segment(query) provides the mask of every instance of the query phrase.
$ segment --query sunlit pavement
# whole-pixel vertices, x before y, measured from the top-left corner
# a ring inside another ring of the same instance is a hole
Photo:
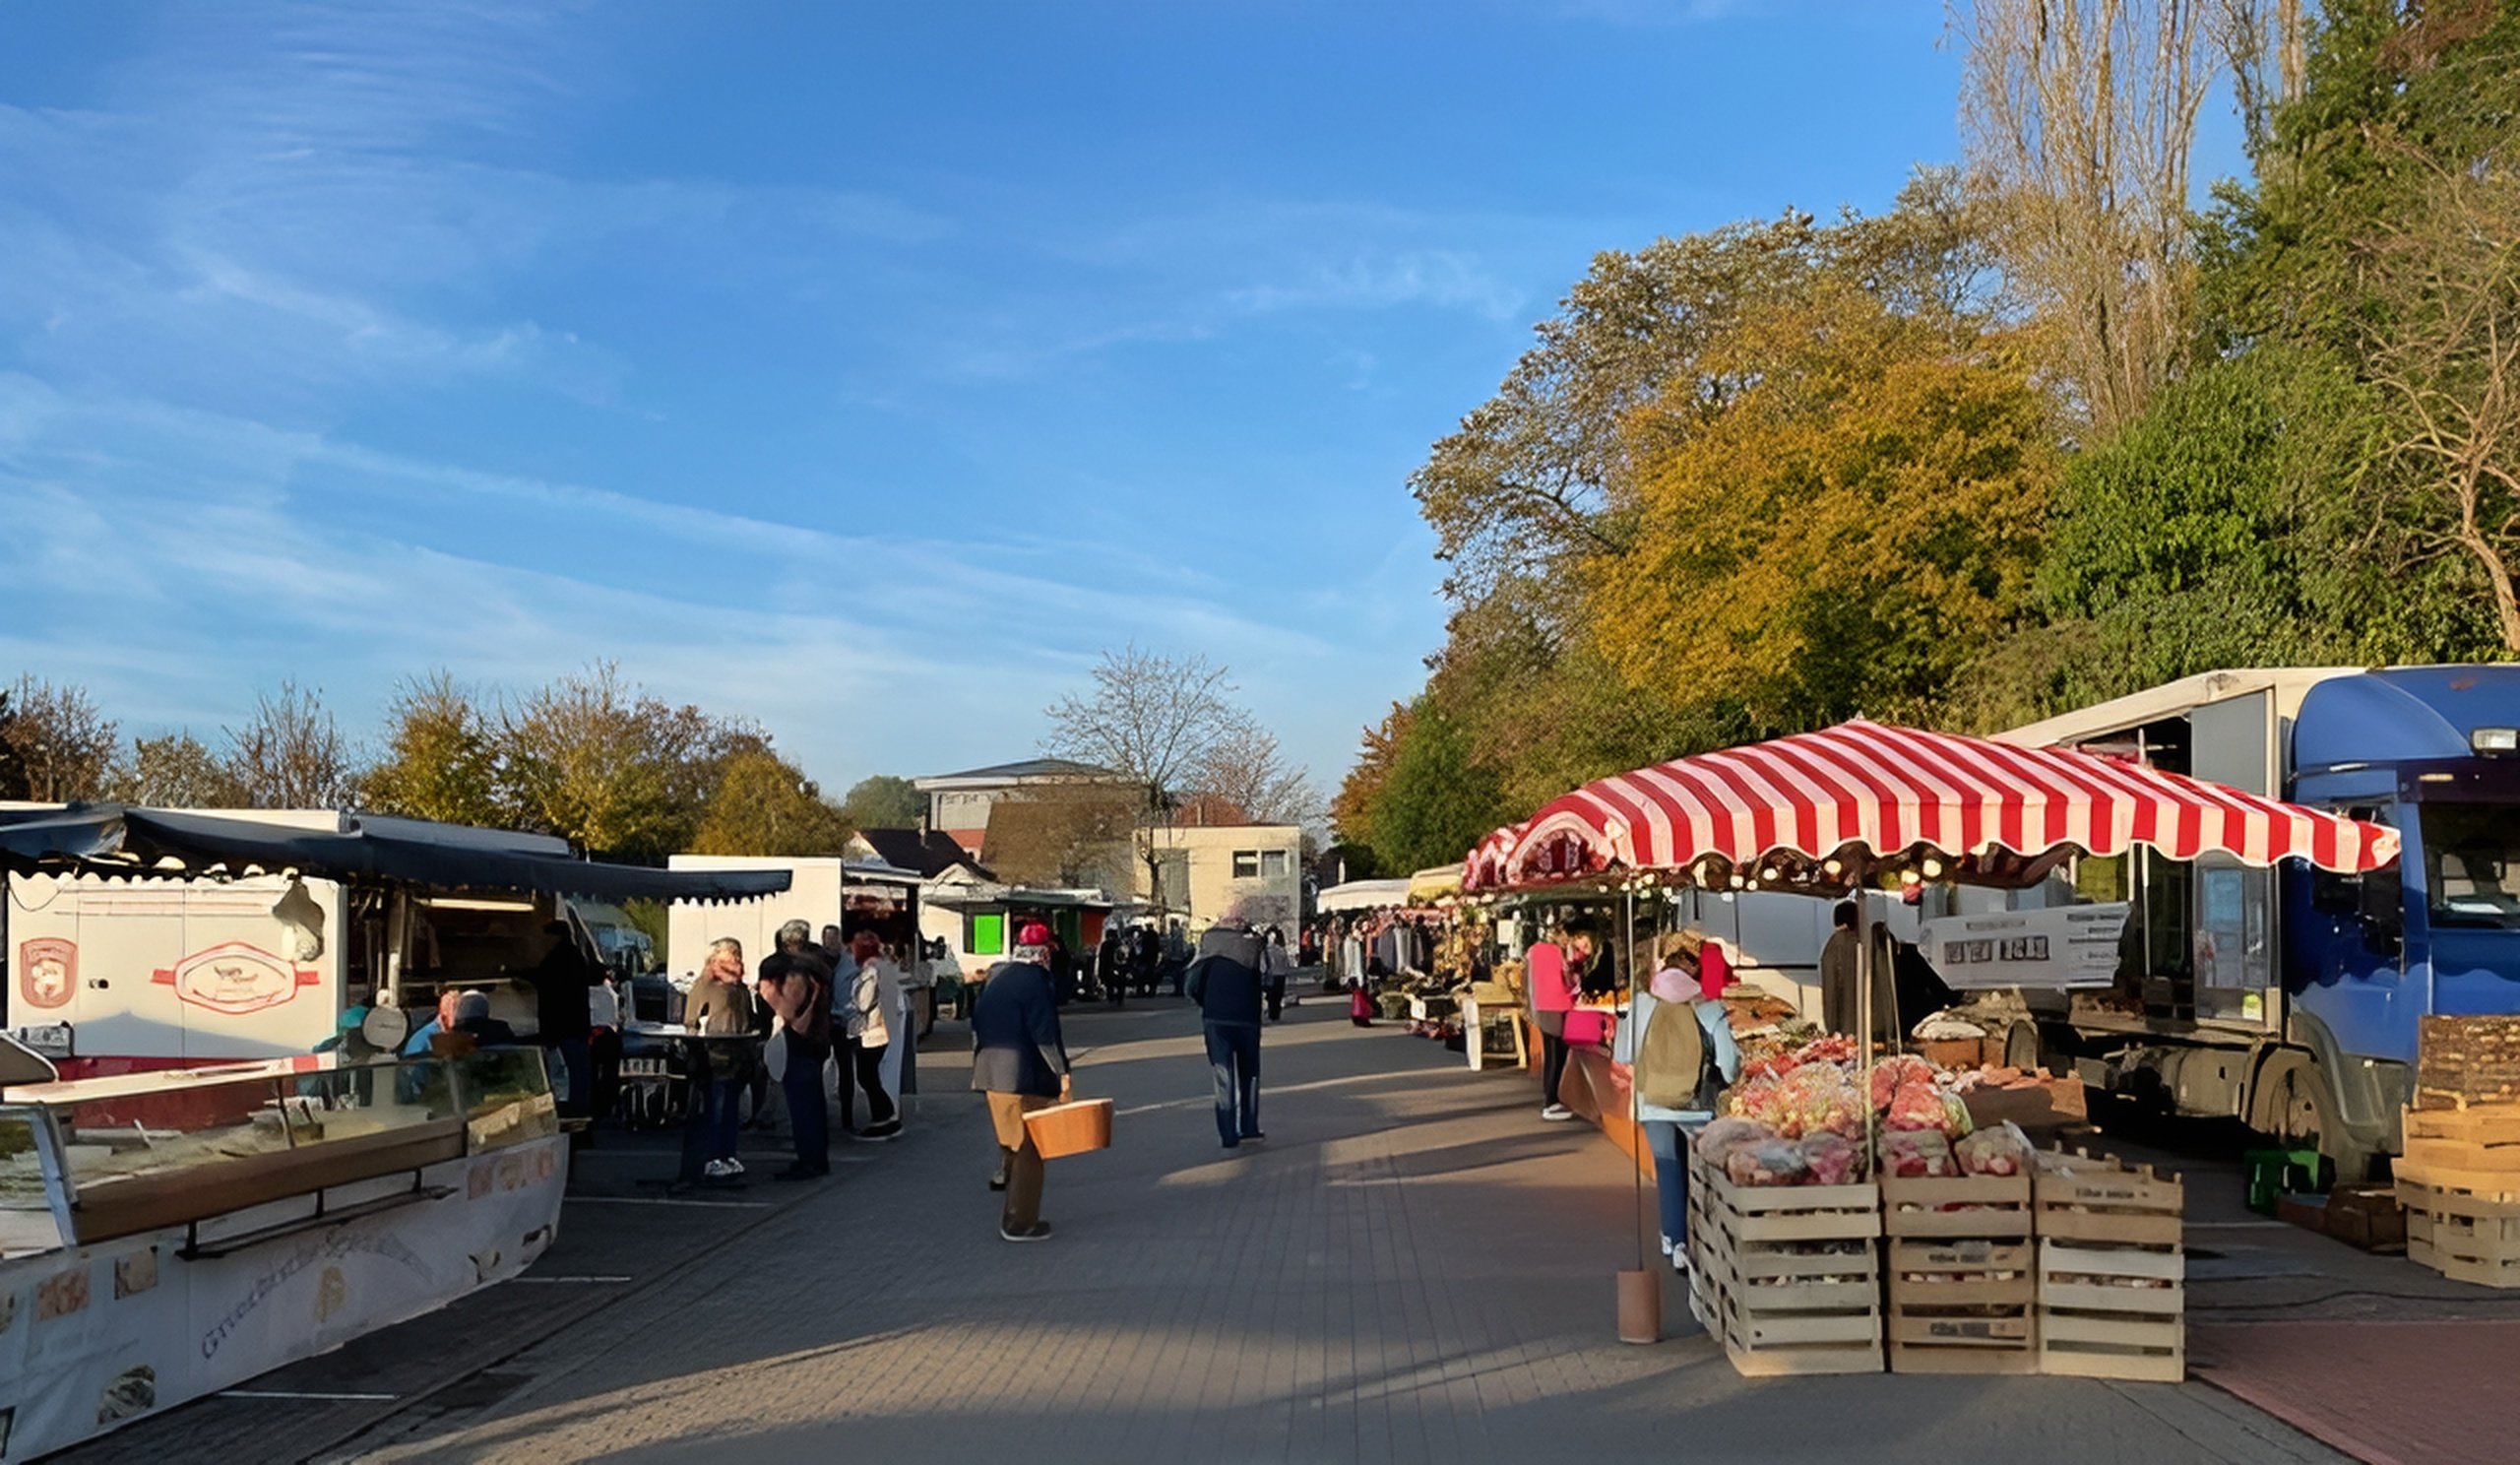
[[[1664,1344],[1615,1342],[1611,1276],[1634,1261],[1637,1195],[1623,1159],[1582,1124],[1542,1124],[1528,1078],[1467,1072],[1457,1055],[1387,1026],[1354,1030],[1341,1003],[1315,999],[1266,1034],[1263,1147],[1220,1150],[1193,1015],[1179,1003],[1070,1013],[1081,1092],[1118,1101],[1117,1144],[1109,1153],[1052,1163],[1043,1212],[1058,1232],[1046,1244],[1009,1245],[996,1237],[989,1134],[956,1053],[922,1053],[923,1098],[902,1142],[841,1147],[836,1177],[788,1206],[786,1186],[751,1186],[752,1210],[572,1203],[570,1228],[669,1229],[676,1269],[625,1258],[636,1284],[541,1287],[538,1302],[574,1310],[567,1325],[475,1374],[450,1363],[433,1392],[394,1406],[325,1454],[483,1460],[746,1459],[1194,1461],[1770,1459],[1826,1461],[2336,1459],[2320,1445],[2208,1386],[1873,1376],[1749,1382],[1734,1375],[1668,1289]],[[395,1332],[401,1353],[482,1343],[461,1307]],[[180,1456],[180,1433],[159,1433],[151,1459]],[[536,1289],[512,1284],[502,1305],[532,1307]]]

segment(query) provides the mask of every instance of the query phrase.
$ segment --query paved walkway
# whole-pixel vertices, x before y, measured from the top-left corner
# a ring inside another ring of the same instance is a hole
[[[1093,1461],[1831,1460],[2327,1460],[2325,1449],[2215,1390],[2049,1379],[1832,1378],[1752,1382],[1735,1376],[1669,1293],[1666,1344],[1635,1348],[1614,1342],[1611,1272],[1632,1262],[1634,1191],[1620,1157],[1581,1125],[1541,1125],[1526,1079],[1470,1073],[1434,1045],[1384,1028],[1358,1033],[1332,1004],[1307,1004],[1267,1035],[1266,1147],[1226,1153],[1216,1146],[1193,1020],[1179,1005],[1074,1015],[1071,1046],[1089,1048],[1079,1086],[1119,1100],[1118,1143],[1110,1153],[1053,1164],[1045,1208],[1057,1239],[1022,1247],[997,1241],[985,1123],[947,1054],[921,1056],[929,1093],[903,1143],[848,1148],[836,1178],[786,1210],[727,1212],[732,1243],[615,1301],[424,1410],[407,1411],[351,1441],[343,1453],[384,1458],[548,1460],[820,1459]]]

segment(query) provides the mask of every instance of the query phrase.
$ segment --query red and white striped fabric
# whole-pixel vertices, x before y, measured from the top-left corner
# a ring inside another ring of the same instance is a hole
[[[2258,866],[2297,858],[2339,872],[2374,869],[2397,858],[2399,837],[2385,828],[2113,759],[2061,748],[2035,748],[1855,721],[1828,730],[1679,759],[1596,781],[1549,803],[1506,838],[1492,835],[1472,853],[1466,883],[1472,889],[1510,886],[1614,868],[1638,871],[1677,869],[1713,856],[1740,868],[1787,851],[1817,860],[1850,853],[1881,860],[1914,851],[1960,856],[2039,856],[2068,848],[2104,858],[2145,846],[2181,860],[2216,852]]]

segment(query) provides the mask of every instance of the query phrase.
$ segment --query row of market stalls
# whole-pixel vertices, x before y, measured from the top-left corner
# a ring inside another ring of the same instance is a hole
[[[2077,860],[2146,852],[2258,867],[2292,860],[2347,874],[2379,868],[2399,853],[2391,829],[2103,756],[1859,723],[1676,760],[1588,783],[1469,851],[1451,921],[1482,942],[1495,971],[1465,971],[1457,992],[1521,1002],[1518,950],[1571,916],[1608,932],[1626,987],[1592,1000],[1619,1012],[1653,967],[1654,937],[1681,926],[1703,893],[1854,902],[1857,1010],[1851,1033],[1823,1034],[1768,993],[1729,998],[1734,1032],[1760,1034],[1710,1154],[1691,1154],[1690,1304],[1742,1371],[2042,1371],[2174,1378],[2183,1367],[2177,1184],[2099,1159],[2039,1156],[2002,1120],[1974,1142],[1973,1083],[1996,1067],[1976,1045],[1949,1068],[1908,1051],[1903,1029],[1870,1041],[1882,917],[1926,884],[2025,889]],[[1576,1104],[1651,1172],[1635,1115],[1636,1077],[1606,1043],[1574,1054]],[[1640,1234],[1638,1271],[1621,1279],[1625,1304],[1658,1297]],[[2042,1266],[2036,1247],[2068,1247],[2074,1267]]]

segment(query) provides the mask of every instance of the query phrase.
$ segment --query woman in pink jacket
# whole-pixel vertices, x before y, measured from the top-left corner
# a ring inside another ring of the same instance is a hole
[[[1552,939],[1544,939],[1531,946],[1525,954],[1525,975],[1541,1038],[1543,1057],[1544,1119],[1551,1122],[1573,1119],[1573,1113],[1560,1100],[1560,1087],[1567,1062],[1570,1020],[1586,1016],[1572,1012],[1576,990],[1565,948]],[[1599,1041],[1597,1030],[1590,1041]]]

